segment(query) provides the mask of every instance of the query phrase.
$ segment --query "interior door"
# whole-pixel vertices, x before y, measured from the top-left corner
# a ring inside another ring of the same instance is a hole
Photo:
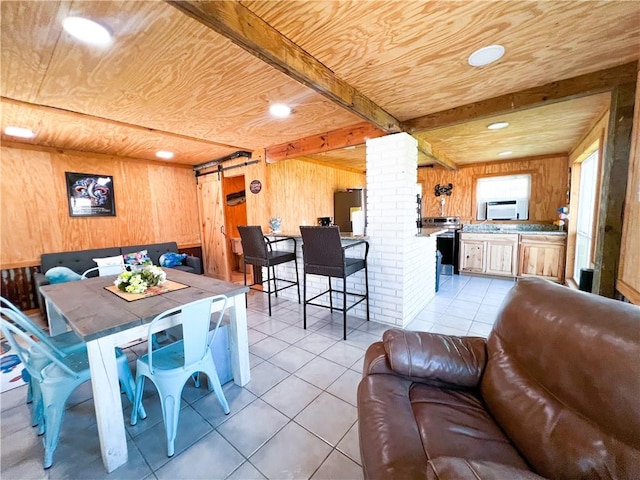
[[[198,177],[198,201],[200,218],[202,230],[202,243],[204,266],[204,271],[206,275],[223,280],[230,281],[229,256],[225,227],[224,202],[222,183],[222,178],[217,173]]]

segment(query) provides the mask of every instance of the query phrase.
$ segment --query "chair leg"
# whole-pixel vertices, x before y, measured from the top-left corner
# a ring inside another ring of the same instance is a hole
[[[135,393],[134,402],[131,415],[130,424],[132,426],[137,424],[138,414],[138,405],[141,405],[142,397],[144,388],[145,376],[143,375],[139,375],[136,380],[135,389]]]
[[[271,276],[270,278],[271,272],[269,266],[266,267],[267,273],[267,286],[268,304],[269,316],[273,315],[272,314],[271,301],[271,292],[270,288]]]
[[[301,303],[300,290],[299,281],[298,266],[297,261],[297,257],[294,257],[294,261],[296,277],[296,283],[297,289],[298,301],[299,305]]]
[[[343,277],[343,339],[346,340],[347,338],[347,294],[346,281],[346,277]]]
[[[119,380],[125,392],[125,393],[133,408],[137,406],[139,412],[140,418],[145,419],[147,415],[141,402],[136,405],[134,392],[136,387],[131,371],[126,361],[126,356],[123,356],[117,360],[118,374]]]
[[[244,283],[245,288],[247,285],[247,281],[246,262],[243,254],[243,265]],[[245,307],[248,307],[248,293],[249,292],[245,293]]]
[[[44,468],[47,469],[52,466],[53,457],[59,441],[59,436],[64,415],[66,400],[79,384],[73,383],[68,385],[54,385],[42,386],[42,398],[44,415],[46,426],[44,437]]]
[[[307,327],[307,290],[306,279],[307,275],[305,270],[305,272],[303,272],[303,324],[305,331]]]
[[[366,309],[366,318],[368,322],[370,320],[369,309],[369,296],[368,277],[368,273],[367,264],[365,260],[365,281]]]
[[[333,311],[332,291],[331,277],[329,275],[328,279],[329,285],[329,293],[330,309],[331,314]]]
[[[216,371],[214,363],[212,368],[210,367],[206,373],[208,382],[208,387],[211,392],[212,389],[215,393],[218,400],[222,407],[225,414],[230,414],[230,409],[222,388],[222,386]]]
[[[274,290],[275,296],[277,299],[278,295],[278,291],[277,287],[276,278],[275,265],[271,267],[272,269],[272,275],[274,286]]]
[[[181,394],[183,385],[173,385],[170,387],[166,384],[158,389],[161,396],[161,400],[164,424],[165,425],[167,444],[167,456],[171,458],[174,454],[174,446],[179,418],[181,398]]]

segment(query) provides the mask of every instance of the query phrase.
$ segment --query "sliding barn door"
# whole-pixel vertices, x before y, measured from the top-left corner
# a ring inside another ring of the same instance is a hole
[[[230,276],[227,241],[225,229],[224,204],[222,182],[217,173],[198,177],[198,199],[200,219],[202,230],[202,249],[206,275],[223,280],[230,281]]]

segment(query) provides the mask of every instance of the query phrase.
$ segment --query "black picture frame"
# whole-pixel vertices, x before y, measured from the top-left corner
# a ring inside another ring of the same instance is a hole
[[[68,201],[69,215],[72,217],[91,217],[114,216],[116,215],[113,179],[111,175],[94,174],[71,172],[65,172],[66,188],[66,192]]]

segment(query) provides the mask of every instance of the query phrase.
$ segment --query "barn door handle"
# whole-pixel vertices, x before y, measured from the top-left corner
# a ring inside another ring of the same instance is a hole
[[[220,227],[220,230],[223,236],[227,236],[226,235],[224,228],[224,225]]]

